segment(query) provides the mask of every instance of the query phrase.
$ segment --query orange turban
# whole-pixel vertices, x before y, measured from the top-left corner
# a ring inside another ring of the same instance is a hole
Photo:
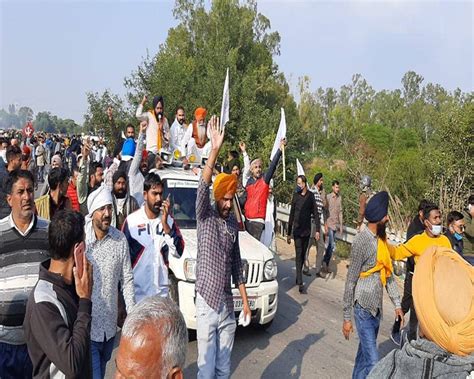
[[[450,249],[443,247],[430,246],[423,254],[417,262],[413,279],[413,295],[414,303],[421,330],[425,337],[447,351],[460,356],[466,356],[474,353],[474,268],[457,253]]]
[[[214,197],[216,201],[223,199],[226,194],[230,192],[233,196],[236,192],[237,188],[237,176],[232,174],[219,173],[216,177],[214,181],[213,188]]]
[[[196,121],[200,121],[205,119],[207,114],[207,110],[204,108],[200,107],[196,109],[194,115],[195,113],[195,117]]]

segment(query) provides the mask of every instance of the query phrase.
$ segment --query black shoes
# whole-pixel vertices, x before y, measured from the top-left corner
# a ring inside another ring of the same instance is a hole
[[[303,286],[305,285],[299,285],[299,293],[302,294],[307,294],[307,291],[305,287]]]

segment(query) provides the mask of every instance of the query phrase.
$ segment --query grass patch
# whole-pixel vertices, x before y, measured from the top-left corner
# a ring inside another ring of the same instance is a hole
[[[341,241],[337,240],[339,241],[336,241],[336,245],[335,254],[341,259],[345,259],[349,258],[350,255],[351,245],[348,243]]]

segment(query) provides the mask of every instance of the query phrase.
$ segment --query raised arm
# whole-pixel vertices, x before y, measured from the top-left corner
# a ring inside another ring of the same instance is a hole
[[[143,108],[145,103],[147,100],[147,96],[145,95],[142,100],[141,102],[138,106],[136,112],[136,117],[141,121],[147,121],[148,119],[147,112],[143,112]]]
[[[78,200],[81,205],[86,202],[88,194],[88,190],[87,185],[88,187],[89,173],[89,160],[90,146],[88,142],[85,142],[82,148],[82,159],[81,164],[79,168],[79,172],[77,182],[77,190]]]
[[[133,177],[133,176],[138,174],[145,144],[146,130],[148,125],[147,121],[142,121],[140,124],[140,129],[136,148],[135,153],[130,166],[129,171],[129,177]]]
[[[242,184],[245,189],[245,185],[246,187],[247,182],[251,175],[250,168],[250,159],[246,151],[246,145],[244,142],[240,142],[239,145],[241,151],[243,156],[244,165],[242,175]]]
[[[269,184],[275,172],[282,154],[282,150],[286,144],[286,139],[282,139],[280,145],[280,149],[278,150],[273,158],[271,163],[268,169],[265,174],[264,179],[267,184]]]

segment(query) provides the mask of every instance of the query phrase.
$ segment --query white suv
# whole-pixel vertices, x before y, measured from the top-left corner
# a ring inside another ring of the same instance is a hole
[[[183,255],[179,258],[169,256],[169,276],[170,296],[178,303],[188,328],[196,330],[195,290],[197,249],[196,218],[195,206],[199,179],[191,170],[184,170],[180,168],[168,167],[159,173],[164,185],[164,193],[165,199],[169,194],[173,210],[173,216],[183,236],[185,244]],[[244,228],[243,217],[237,200],[235,197],[233,210],[240,225],[240,232],[239,236],[241,257],[244,265],[244,274],[249,302],[252,313],[252,323],[261,325],[265,327],[270,325],[277,311],[278,298],[277,265],[272,252],[265,246],[251,236]],[[234,308],[237,313],[242,309],[242,301],[238,289],[233,286]]]

